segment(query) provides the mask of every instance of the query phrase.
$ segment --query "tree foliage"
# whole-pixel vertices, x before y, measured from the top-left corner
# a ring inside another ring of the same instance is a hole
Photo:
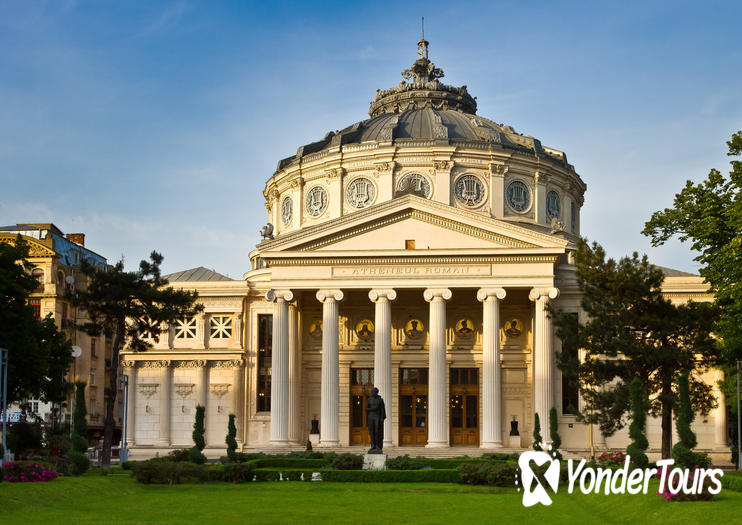
[[[551,451],[553,456],[554,457],[560,460],[562,459],[562,455],[558,448],[561,446],[562,439],[558,432],[558,423],[557,412],[556,407],[551,407],[549,413],[550,437],[552,441],[551,445],[552,449]]]
[[[28,303],[29,295],[37,289],[38,281],[30,274],[33,267],[28,261],[29,246],[19,234],[13,243],[0,243],[0,348],[8,348],[8,403],[34,398],[58,403],[64,400],[71,387],[65,378],[71,362],[71,344],[64,333],[58,330],[50,313],[41,323],[36,319],[32,308]]]
[[[233,462],[236,455],[237,446],[236,435],[237,432],[235,422],[235,414],[229,414],[228,426],[228,430],[225,442],[227,446],[227,455]]]
[[[539,414],[534,412],[534,416],[533,447],[534,450],[539,451],[543,450],[542,445],[543,439],[541,435],[541,430]]]
[[[627,453],[638,467],[643,468],[647,467],[648,463],[648,458],[645,452],[649,445],[648,441],[645,434],[647,409],[643,385],[639,378],[635,377],[629,385],[631,400],[631,423],[629,429],[629,436],[632,441],[627,448]]]
[[[688,181],[680,193],[676,194],[672,207],[654,213],[642,232],[650,237],[653,245],[658,247],[676,235],[682,242],[690,241],[692,249],[699,253],[695,260],[701,264],[700,273],[705,279],[715,296],[718,305],[722,307],[719,324],[715,332],[723,339],[725,361],[729,363],[742,358],[742,160],[732,160],[729,177],[724,177],[717,169],[712,169],[705,180],[698,184]],[[742,131],[738,131],[728,142],[728,156],[739,158],[742,154]]]
[[[705,467],[710,466],[710,461],[707,455],[702,453],[696,453],[692,450],[697,446],[697,439],[695,434],[691,428],[691,424],[694,418],[694,412],[691,403],[689,391],[689,382],[687,373],[683,373],[678,380],[678,388],[679,408],[676,423],[677,433],[680,441],[674,445],[672,452],[672,456],[675,460],[676,464],[685,468],[691,469],[697,466]]]
[[[556,331],[566,347],[585,349],[582,363],[566,352],[557,354],[557,364],[568,379],[578,384],[585,405],[577,417],[589,423],[597,423],[603,435],[611,435],[625,425],[624,417],[630,406],[629,384],[636,376],[643,382],[648,399],[649,414],[662,417],[662,443],[663,457],[669,457],[672,441],[672,410],[676,403],[674,385],[682,372],[690,372],[690,389],[694,406],[706,414],[716,404],[710,386],[697,377],[716,363],[717,349],[710,334],[718,315],[718,309],[711,303],[673,304],[663,296],[661,288],[664,278],[662,271],[649,263],[646,256],[640,257],[635,253],[618,261],[607,258],[603,248],[596,243],[590,244],[580,239],[576,253],[576,275],[581,294],[581,306],[589,318],[584,325],[571,313],[552,311]]]
[[[86,454],[88,446],[87,435],[88,428],[86,419],[87,411],[86,406],[85,391],[86,383],[79,381],[74,383],[76,390],[74,411],[73,414],[73,429],[71,438],[72,448],[68,451],[67,456],[71,464],[69,472],[75,475],[80,475],[87,471],[90,464],[89,459]]]
[[[177,319],[195,314],[204,308],[200,305],[195,304],[197,293],[181,290],[174,290],[161,275],[160,266],[163,258],[158,252],[152,252],[149,261],[142,260],[137,271],[125,271],[123,261],[108,269],[99,269],[83,261],[81,268],[88,278],[87,289],[78,291],[73,302],[87,311],[90,319],[80,327],[89,334],[95,336],[103,334],[112,340],[112,349],[109,385],[105,392],[106,412],[104,423],[104,441],[101,459],[104,466],[110,465],[110,451],[113,437],[115,404],[118,387],[119,353],[125,346],[134,351],[146,351],[150,346],[149,339],[158,337],[163,330]]]

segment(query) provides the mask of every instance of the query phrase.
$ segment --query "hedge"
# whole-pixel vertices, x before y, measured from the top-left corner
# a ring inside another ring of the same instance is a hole
[[[320,472],[323,481],[350,482],[427,482],[460,483],[460,475],[457,470],[449,469],[440,469],[434,470],[429,470],[324,470]]]
[[[514,462],[509,461],[507,462],[490,462],[468,463],[462,464],[458,469],[462,483],[474,485],[486,485],[504,487],[510,487],[514,486],[515,478],[518,471],[518,465]]]
[[[729,472],[725,472],[725,473],[721,480],[723,488],[729,490],[738,492],[742,492],[742,476],[738,475],[729,475]]]
[[[278,467],[282,467],[292,469],[314,469],[318,470],[327,467],[329,461],[325,459],[309,459],[297,458],[275,457],[265,457],[263,458],[255,459],[246,463],[252,464],[255,468]]]

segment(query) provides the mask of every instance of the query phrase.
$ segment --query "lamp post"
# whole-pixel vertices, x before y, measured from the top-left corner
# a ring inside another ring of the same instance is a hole
[[[119,458],[121,466],[128,459],[127,437],[126,432],[128,425],[128,397],[129,379],[127,374],[122,374],[123,398],[122,431],[122,439],[119,452]]]
[[[7,448],[6,437],[7,413],[7,379],[8,357],[8,350],[0,347],[0,381],[2,384],[2,437],[3,457],[3,461],[7,461],[9,457],[9,453]]]
[[[738,360],[736,361],[737,369],[737,387],[736,391],[737,403],[737,417],[738,429],[737,436],[738,458],[738,470],[742,470],[742,438],[741,440],[742,432],[742,415],[740,412],[740,374],[742,366],[742,361]]]

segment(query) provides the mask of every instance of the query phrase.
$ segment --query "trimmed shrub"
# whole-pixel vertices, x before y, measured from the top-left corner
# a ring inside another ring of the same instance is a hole
[[[280,456],[269,456],[261,452],[255,453],[249,453],[235,452],[233,458],[229,458],[229,456],[221,456],[219,460],[221,464],[225,464],[231,462],[243,463],[249,461],[260,458],[271,457],[282,457]]]
[[[516,461],[520,458],[518,453],[486,453],[481,456],[480,460],[495,461],[512,461],[512,460]]]
[[[627,448],[627,454],[630,455],[632,461],[637,467],[646,468],[648,464],[648,459],[645,453],[649,444],[647,439],[644,433],[646,425],[647,405],[644,394],[642,381],[636,376],[629,385],[631,397],[631,414],[632,422],[629,429],[629,435],[633,442]]]
[[[219,479],[226,482],[237,483],[250,482],[253,478],[255,470],[254,466],[250,463],[231,463],[221,466],[215,466],[220,469],[219,474],[220,474]],[[216,472],[213,466],[209,472]]]
[[[329,467],[333,469],[342,470],[357,470],[362,468],[363,462],[363,457],[359,455],[347,453],[343,453],[330,458],[329,459]]]
[[[137,481],[144,484],[177,484],[183,481],[194,481],[203,482],[208,479],[207,466],[186,462],[162,461],[149,461],[137,462],[132,465],[132,472]]]
[[[672,455],[675,460],[677,466],[684,468],[692,469],[697,466],[706,468],[710,466],[711,462],[710,457],[704,453],[697,453],[692,450],[697,444],[696,436],[691,427],[694,416],[689,393],[689,380],[686,372],[679,377],[678,382],[679,408],[676,423],[676,428],[680,441],[673,446]]]
[[[326,457],[326,453],[310,450],[306,450],[302,451],[296,451],[288,453],[285,457],[293,458],[316,459],[322,459]]]
[[[207,459],[203,453],[195,446],[188,450],[188,461],[192,463],[198,464],[202,464],[206,463]]]
[[[227,456],[232,462],[237,449],[236,433],[237,433],[235,422],[235,414],[229,414],[228,429],[227,435],[225,441],[227,448]]]
[[[721,480],[722,486],[725,489],[734,491],[738,492],[742,492],[742,476],[737,475],[733,475],[729,472],[725,472],[725,473]]]
[[[534,425],[533,438],[534,440],[533,445],[533,449],[537,451],[542,451],[542,445],[543,439],[541,435],[541,430],[539,414],[535,412],[534,417]]]
[[[90,460],[86,454],[75,450],[68,451],[67,457],[70,463],[69,470],[64,474],[75,476],[79,476],[85,473],[90,467]]]
[[[8,482],[35,482],[50,481],[58,477],[58,474],[51,465],[32,461],[17,461],[13,462],[2,462],[1,479]]]
[[[135,463],[138,463],[135,461],[126,461],[121,464],[121,468],[124,470],[132,470],[132,468]]]
[[[275,457],[265,457],[246,462],[256,468],[276,467],[280,468],[282,467],[292,469],[309,469],[313,468],[318,470],[328,467],[328,460],[322,459],[309,459],[297,458]]]
[[[406,454],[405,455],[386,459],[386,465],[387,469],[394,470],[419,470],[429,465],[424,458],[417,457],[413,458]]]
[[[323,481],[350,482],[408,482],[412,483],[425,482],[459,483],[461,479],[458,470],[452,469],[442,469],[434,470],[429,470],[324,470],[319,472]]]
[[[170,452],[167,457],[172,459],[172,461],[178,462],[189,461],[190,457],[190,449],[175,449]]]
[[[515,477],[518,470],[517,463],[513,462],[499,462],[497,463],[485,462],[479,463],[464,463],[457,469],[460,474],[461,483],[475,485],[486,485],[504,487],[509,487],[514,486]]]
[[[551,455],[556,458],[560,460],[562,459],[562,455],[559,449],[562,441],[560,436],[558,432],[558,424],[557,413],[556,408],[552,406],[549,412],[549,423],[551,443]]]

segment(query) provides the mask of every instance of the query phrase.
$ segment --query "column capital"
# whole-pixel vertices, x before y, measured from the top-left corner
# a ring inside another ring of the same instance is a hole
[[[122,360],[121,363],[121,367],[127,369],[132,369],[136,367],[136,361],[132,360]]]
[[[483,302],[490,297],[494,297],[502,301],[506,296],[506,290],[502,288],[496,288],[482,288],[477,291],[477,299],[481,302]]]
[[[341,301],[344,297],[344,293],[340,290],[318,290],[316,293],[316,298],[319,302],[324,303],[330,301]]]
[[[560,295],[559,289],[553,287],[549,288],[534,288],[530,291],[529,295],[529,299],[534,302],[538,300],[542,299],[546,301],[556,299]]]
[[[292,301],[294,298],[294,293],[290,290],[283,290],[269,289],[265,296],[268,301],[271,302],[283,301],[288,302]]]
[[[368,295],[370,300],[373,302],[377,302],[380,298],[385,298],[390,301],[396,300],[397,294],[394,289],[371,289]]]
[[[446,288],[429,288],[424,291],[424,299],[428,302],[433,302],[434,298],[439,297],[446,301],[452,299],[452,293],[450,289]]]

